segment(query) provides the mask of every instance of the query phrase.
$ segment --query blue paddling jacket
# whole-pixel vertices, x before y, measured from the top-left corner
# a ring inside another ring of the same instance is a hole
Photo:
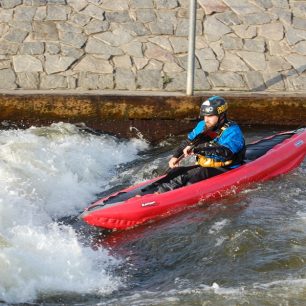
[[[180,156],[184,148],[188,145],[195,145],[193,151],[197,156],[197,163],[204,167],[223,167],[231,169],[234,168],[239,167],[243,162],[245,150],[245,141],[240,127],[234,121],[228,121],[220,128],[214,132],[205,132],[205,121],[201,120],[196,126],[188,135],[188,140],[182,143],[174,155],[176,157]]]

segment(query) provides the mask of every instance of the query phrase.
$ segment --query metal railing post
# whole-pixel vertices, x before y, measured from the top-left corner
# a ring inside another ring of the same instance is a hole
[[[194,79],[195,57],[195,51],[196,29],[196,11],[197,1],[195,0],[190,0],[189,23],[189,39],[188,58],[187,79],[187,83],[186,94],[190,96],[193,95],[194,89]]]

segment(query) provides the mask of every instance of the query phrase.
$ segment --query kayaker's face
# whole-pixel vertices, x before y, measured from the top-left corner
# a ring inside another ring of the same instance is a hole
[[[205,114],[204,119],[207,129],[211,130],[212,129],[217,125],[219,117],[215,115],[206,115]]]

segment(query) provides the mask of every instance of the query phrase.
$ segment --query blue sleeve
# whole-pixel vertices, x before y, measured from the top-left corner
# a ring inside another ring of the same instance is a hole
[[[205,123],[202,119],[202,121],[200,121],[194,129],[188,134],[188,138],[190,141],[194,140],[197,136],[203,132],[205,128]]]
[[[220,137],[216,142],[220,145],[221,145],[229,149],[233,154],[237,153],[244,148],[244,138],[242,132],[239,127],[238,125],[232,125],[223,132]]]

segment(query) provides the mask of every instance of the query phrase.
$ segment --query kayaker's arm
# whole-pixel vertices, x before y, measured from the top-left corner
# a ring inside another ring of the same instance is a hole
[[[191,141],[187,140],[183,140],[179,146],[178,146],[171,159],[170,159],[168,164],[170,169],[175,167],[179,165],[179,163],[182,159],[184,157],[184,153],[183,152],[186,147],[191,145]]]
[[[197,145],[200,143],[205,142],[207,142],[211,140],[207,135],[203,134],[199,134],[196,138],[191,141],[190,139],[183,140],[174,153],[172,157],[169,162],[169,167],[172,168],[176,167],[179,163],[186,155],[184,151],[184,149],[189,148],[189,150],[191,150]]]
[[[187,139],[183,140],[179,146],[178,146],[173,155],[173,157],[175,157],[177,158],[184,154],[183,153],[183,152],[186,147],[189,146],[193,147],[198,145],[200,143],[205,143],[211,141],[211,138],[207,135],[204,133],[197,135],[197,137],[191,141],[192,140]]]
[[[185,147],[192,145],[192,142],[190,140],[186,139],[187,140],[183,140],[180,144],[175,151],[173,155],[173,157],[178,158],[183,154],[183,149],[184,151]]]
[[[232,160],[232,159],[234,155],[232,151],[226,147],[217,145],[215,146],[208,146],[205,144],[201,144],[199,145],[193,149],[193,153],[205,156],[210,156],[212,155],[222,157],[225,161],[228,160]]]

